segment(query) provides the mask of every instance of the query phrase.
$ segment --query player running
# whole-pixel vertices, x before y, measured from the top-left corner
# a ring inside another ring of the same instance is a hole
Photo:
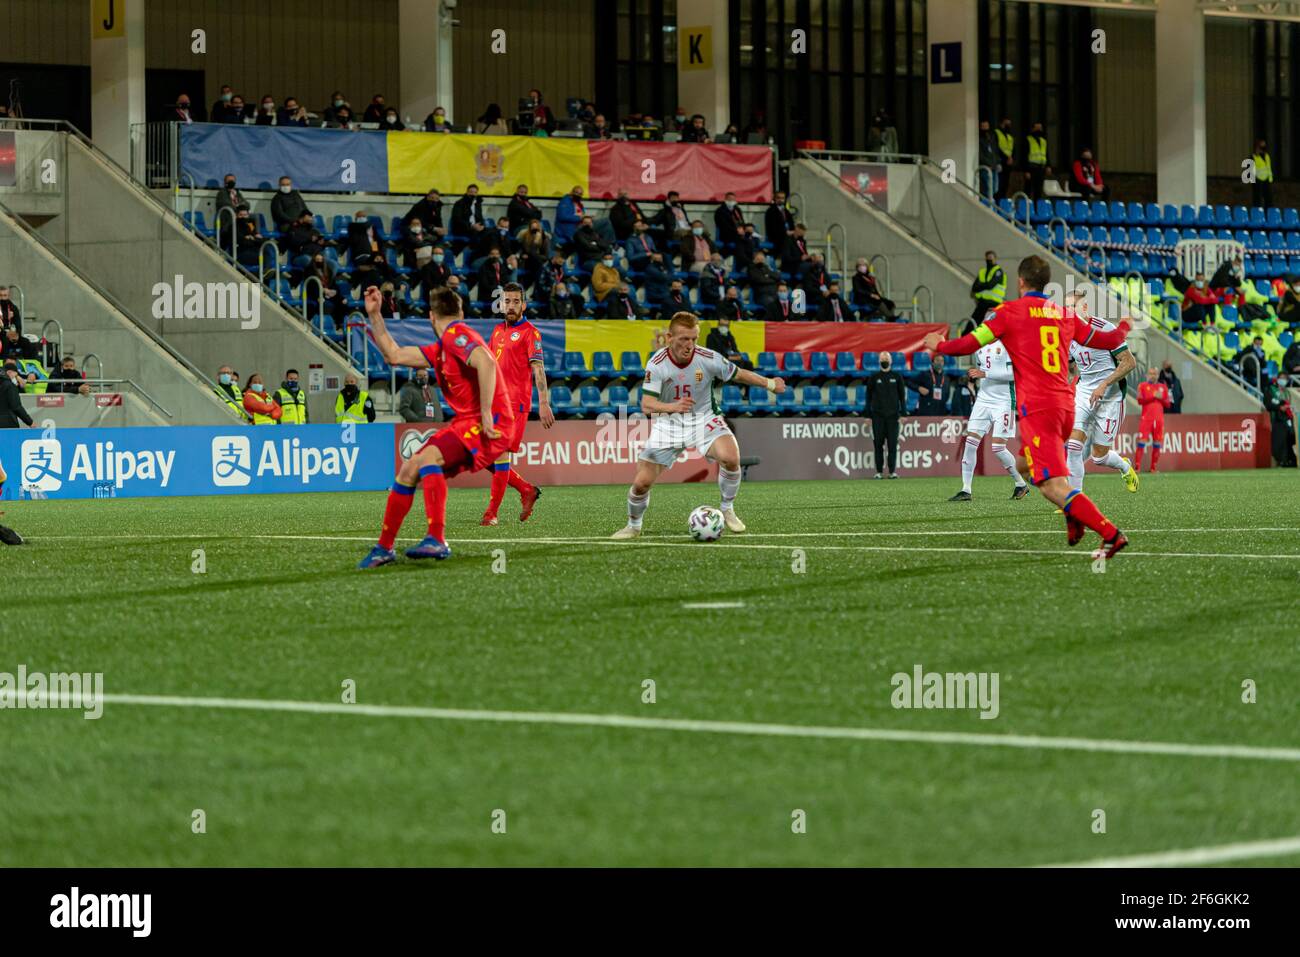
[[[979,445],[984,437],[991,429],[993,453],[1014,479],[1015,484],[1011,498],[1015,500],[1025,498],[1029,487],[1018,471],[1015,456],[1006,448],[1006,440],[1015,437],[1015,385],[1010,356],[1000,343],[992,342],[975,351],[975,363],[968,374],[970,379],[980,381],[977,397],[966,426],[961,465],[963,486],[949,501],[972,501],[972,481],[976,465]],[[985,316],[986,320],[994,314],[990,310]]]
[[[499,299],[504,320],[493,329],[489,342],[490,349],[511,398],[514,426],[510,434],[508,450],[493,465],[489,505],[480,523],[484,526],[497,526],[498,511],[508,485],[518,491],[521,497],[520,522],[528,521],[542,489],[524,480],[512,466],[512,455],[519,451],[530,411],[534,385],[539,397],[539,418],[544,428],[550,429],[555,421],[550,405],[541,344],[541,334],[524,316],[524,292],[522,286],[514,282],[503,285]]]
[[[782,378],[766,378],[735,366],[727,357],[697,347],[698,321],[691,312],[677,312],[669,322],[667,346],[656,352],[646,364],[641,411],[653,417],[650,437],[638,460],[636,474],[627,496],[628,524],[612,536],[615,540],[639,537],[652,485],[665,469],[670,468],[680,453],[691,447],[717,463],[722,512],[727,530],[736,533],[745,532],[746,526],[734,513],[734,502],[741,482],[740,457],[736,439],[713,400],[713,384],[733,382],[762,387],[777,395],[787,388]]]
[[[404,552],[409,559],[445,559],[452,553],[445,540],[446,480],[462,471],[477,471],[498,460],[507,450],[514,424],[512,403],[504,381],[482,337],[463,321],[460,295],[441,287],[430,294],[431,322],[438,339],[431,346],[398,346],[387,330],[381,313],[382,294],[376,286],[365,292],[365,306],[374,340],[389,365],[434,369],[444,396],[456,415],[449,424],[437,432],[399,468],[387,502],[379,541],[357,567],[365,570],[395,562],[394,541],[412,504],[416,483],[422,484],[429,533],[420,543]]]
[[[1163,442],[1165,410],[1171,406],[1171,399],[1167,385],[1158,380],[1158,370],[1152,367],[1147,370],[1146,381],[1138,385],[1138,402],[1141,408],[1141,415],[1134,459],[1134,469],[1140,471],[1145,447],[1149,439],[1152,449],[1150,472],[1155,474]]]
[[[1128,492],[1138,492],[1139,475],[1129,462],[1113,450],[1123,417],[1128,375],[1137,365],[1126,343],[1112,350],[1084,346],[1072,341],[1070,345],[1071,372],[1079,375],[1075,391],[1074,424],[1067,443],[1067,457],[1071,488],[1077,490],[1083,487],[1085,443],[1092,442],[1091,461],[1097,466],[1111,468],[1122,473]],[[1067,302],[1076,314],[1093,328],[1107,333],[1117,327],[1109,321],[1088,315],[1083,291],[1071,293]]]
[[[986,322],[971,333],[949,342],[936,332],[925,336],[924,347],[945,355],[966,355],[998,339],[1006,346],[1013,366],[1022,448],[1018,466],[1047,499],[1062,508],[1066,520],[1068,545],[1077,545],[1088,528],[1098,532],[1106,547],[1099,553],[1109,560],[1128,544],[1126,538],[1081,490],[1071,490],[1063,449],[1072,425],[1074,395],[1067,378],[1067,344],[1072,340],[1099,348],[1114,349],[1123,341],[1128,330],[1127,322],[1109,333],[1094,328],[1052,302],[1043,291],[1050,278],[1050,267],[1044,259],[1033,255],[1021,261],[1018,270],[1018,298],[1003,303]]]

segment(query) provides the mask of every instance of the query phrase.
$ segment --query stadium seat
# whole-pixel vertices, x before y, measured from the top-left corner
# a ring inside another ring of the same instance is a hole
[[[908,369],[908,357],[906,353],[899,351],[891,352],[892,362],[892,368],[897,371],[904,372]]]
[[[809,354],[808,373],[815,377],[823,379],[833,378],[836,374],[832,368],[829,353],[817,351]]]
[[[782,358],[782,370],[783,374],[789,376],[804,375],[806,371],[802,354],[797,352],[785,352]]]
[[[1282,217],[1281,210],[1276,207],[1269,207],[1266,211],[1266,220],[1268,229],[1278,229],[1282,228]]]
[[[801,411],[800,404],[796,396],[795,388],[788,388],[776,396],[775,407],[777,414],[785,416],[796,415]]]
[[[805,414],[812,415],[821,414],[825,409],[822,399],[822,391],[820,387],[809,385],[803,387],[800,391],[800,407]]]
[[[758,354],[757,371],[761,374],[767,377],[774,377],[780,375],[780,370],[775,352],[769,351],[763,351]]]
[[[835,370],[838,375],[842,377],[850,377],[858,371],[854,355],[850,352],[837,352],[835,362]]]
[[[579,391],[579,401],[583,415],[595,416],[604,410],[600,389],[593,385],[585,385]]]
[[[549,389],[550,401],[554,413],[559,417],[572,417],[575,413],[574,402],[571,390],[565,385],[551,385]]]
[[[630,403],[630,397],[629,392],[626,386],[615,384],[608,387],[608,406],[611,411],[616,413],[621,409],[626,409]]]
[[[563,362],[563,369],[565,377],[570,379],[590,377],[592,373],[588,367],[582,353],[575,351],[565,351]]]
[[[1051,201],[1044,199],[1040,199],[1035,203],[1031,217],[1031,224],[1046,224],[1054,215]]]
[[[605,381],[615,380],[621,377],[615,369],[611,352],[605,351],[594,351],[592,357],[591,370],[598,379]]]
[[[1156,203],[1146,203],[1144,210],[1144,220],[1147,225],[1161,227],[1164,225],[1162,207]]]
[[[1127,206],[1126,221],[1130,227],[1137,225],[1146,225],[1145,208],[1143,204],[1139,202],[1135,202],[1130,204],[1124,204]]]
[[[723,415],[743,414],[746,407],[742,388],[733,384],[724,384],[721,390],[721,403]]]
[[[930,370],[932,365],[931,353],[924,351],[913,352],[912,363],[912,371],[926,371]]]
[[[622,351],[620,357],[620,370],[629,380],[643,376],[645,371],[640,353],[633,351]]]
[[[846,413],[852,411],[852,406],[847,388],[843,385],[831,385],[828,390],[827,410],[833,413]]]
[[[750,386],[748,396],[748,406],[751,414],[768,414],[774,409],[770,394],[766,389],[760,386]]]
[[[868,351],[861,354],[861,370],[864,375],[869,375],[880,370],[879,353]]]
[[[1245,206],[1239,205],[1232,207],[1231,224],[1233,228],[1245,228],[1249,226],[1249,212]]]
[[[1251,207],[1249,214],[1249,227],[1256,230],[1266,228],[1267,224],[1267,218],[1265,214],[1265,210],[1261,207]]]

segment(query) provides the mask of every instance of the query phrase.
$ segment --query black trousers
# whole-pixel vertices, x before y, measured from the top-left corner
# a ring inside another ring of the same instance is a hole
[[[883,467],[886,441],[888,444],[888,470],[891,474],[896,473],[897,468],[900,416],[896,413],[888,416],[871,415],[876,468],[878,473],[885,471]]]
[[[1252,205],[1257,207],[1268,208],[1273,206],[1273,185],[1271,181],[1262,182],[1256,181],[1252,186]]]
[[[1028,172],[1028,183],[1026,191],[1030,199],[1035,200],[1042,198],[1045,175],[1045,166],[1040,164],[1034,164],[1030,163],[1027,168]]]

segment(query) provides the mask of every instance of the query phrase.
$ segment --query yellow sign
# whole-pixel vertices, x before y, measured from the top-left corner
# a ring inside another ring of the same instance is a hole
[[[127,0],[92,0],[91,4],[92,16],[92,39],[111,38],[120,38],[125,36],[125,8]]]
[[[713,68],[710,25],[696,27],[679,27],[680,43],[678,68],[687,71],[709,70]]]
[[[482,195],[511,196],[519,184],[527,184],[532,195],[559,196],[570,192],[576,184],[589,193],[589,150],[586,140],[556,139],[516,136],[435,136],[414,132],[389,132],[387,136],[388,190],[394,193],[425,193],[432,185],[459,195],[470,182],[477,184]]]

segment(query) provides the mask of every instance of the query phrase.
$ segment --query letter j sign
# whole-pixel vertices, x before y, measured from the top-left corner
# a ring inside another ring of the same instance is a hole
[[[955,83],[961,83],[961,43],[957,42],[931,43],[930,72],[930,84]]]

